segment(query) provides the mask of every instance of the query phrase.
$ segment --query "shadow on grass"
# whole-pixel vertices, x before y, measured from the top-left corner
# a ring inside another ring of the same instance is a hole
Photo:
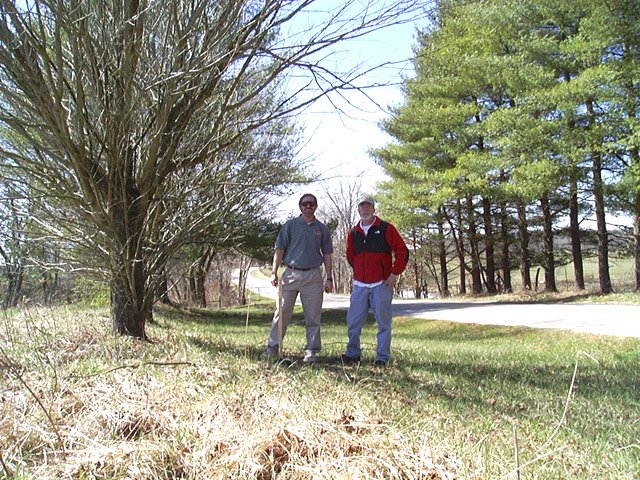
[[[226,309],[210,309],[191,307],[169,307],[161,306],[155,308],[155,312],[165,319],[178,324],[186,324],[220,326],[231,326],[244,325],[247,320],[247,309],[249,314],[250,323],[271,323],[273,316],[273,312],[268,310],[262,303],[257,305],[243,306]]]
[[[155,308],[155,312],[165,319],[178,323],[188,323],[201,325],[236,326],[240,324],[244,325],[247,320],[247,309],[249,313],[249,319],[251,323],[263,323],[269,325],[273,321],[274,308],[272,304],[267,302],[248,306],[242,306],[225,309],[210,309],[190,307],[183,308],[160,306]],[[346,312],[342,310],[323,310],[321,319],[323,325],[346,325]],[[296,306],[292,319],[293,324],[304,323],[304,317],[302,307]],[[372,314],[367,322],[373,321]]]
[[[238,358],[243,358],[248,357],[258,361],[259,356],[264,350],[264,344],[256,345],[231,345],[221,340],[212,340],[193,337],[188,339],[189,343],[203,352],[213,356],[219,354],[226,354]]]
[[[352,365],[345,365],[338,356],[320,356],[314,365],[305,364],[300,355],[287,355],[280,361],[275,358],[268,360],[259,360],[263,345],[231,345],[221,339],[190,338],[189,343],[212,356],[222,354],[237,358],[247,358],[261,365],[268,371],[291,374],[291,381],[298,381],[300,374],[309,371],[325,375],[338,384],[349,383],[355,389],[368,391],[370,395],[383,397],[392,394],[390,404],[397,400],[413,404],[438,400],[446,402],[452,410],[467,414],[483,414],[520,416],[525,415],[536,416],[540,414],[541,401],[556,410],[565,401],[572,379],[574,365],[569,363],[558,365],[533,365],[525,363],[510,365],[475,362],[467,358],[455,360],[434,357],[426,360],[395,359],[385,367],[375,366],[371,359]],[[614,391],[621,405],[632,403],[637,396],[638,386],[634,369],[627,365],[606,368],[581,364],[572,397],[572,401],[587,401],[596,404]]]
[[[396,351],[392,362],[384,368],[374,366],[371,358],[355,365],[344,365],[338,356],[321,355],[315,365],[304,364],[300,355],[287,355],[286,362],[258,359],[264,348],[273,313],[269,305],[258,305],[249,308],[251,330],[246,338],[241,336],[246,326],[247,307],[214,311],[163,309],[160,315],[173,323],[212,327],[210,334],[191,336],[186,341],[211,357],[223,354],[232,358],[247,359],[274,371],[288,372],[296,376],[306,369],[327,375],[337,383],[350,383],[355,388],[370,391],[371,395],[384,396],[392,391],[412,402],[443,400],[456,410],[470,413],[479,408],[498,413],[536,415],[541,397],[557,404],[565,401],[573,373],[576,359],[567,354],[564,359],[545,360],[545,356],[536,354],[542,342],[548,350],[564,348],[544,339],[546,333],[523,327],[477,326],[437,321],[406,319],[402,328],[394,333],[394,341],[417,346]],[[573,397],[596,402],[614,392],[621,404],[629,404],[640,392],[640,384],[632,361],[616,361],[598,365],[581,358]],[[345,311],[328,310],[323,312],[323,325],[334,335],[343,333],[346,341]],[[526,354],[514,358],[504,346],[515,339],[522,344]],[[295,328],[305,328],[301,309],[297,308],[292,321]],[[371,314],[368,320],[369,336],[375,329],[375,321]],[[405,330],[415,321],[420,328],[416,334]],[[473,352],[469,352],[464,346],[474,344]]]

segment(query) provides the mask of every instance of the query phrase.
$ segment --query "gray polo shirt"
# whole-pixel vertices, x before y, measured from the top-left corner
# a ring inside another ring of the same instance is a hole
[[[322,265],[324,255],[333,253],[333,248],[331,236],[328,227],[316,219],[312,223],[307,223],[301,215],[298,217],[287,221],[280,230],[275,244],[275,248],[284,250],[283,263],[286,265],[299,268],[314,268]]]

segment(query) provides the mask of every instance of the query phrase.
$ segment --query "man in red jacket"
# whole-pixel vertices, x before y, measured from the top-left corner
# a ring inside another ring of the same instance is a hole
[[[354,271],[354,283],[347,316],[348,340],[346,351],[341,358],[344,363],[359,362],[361,354],[360,335],[370,308],[372,309],[378,325],[376,358],[375,365],[383,366],[387,364],[390,358],[392,315],[392,302],[394,289],[397,278],[406,268],[409,255],[407,246],[395,227],[390,223],[383,221],[375,215],[375,202],[370,196],[364,196],[359,200],[358,211],[361,221],[347,234],[347,259]]]

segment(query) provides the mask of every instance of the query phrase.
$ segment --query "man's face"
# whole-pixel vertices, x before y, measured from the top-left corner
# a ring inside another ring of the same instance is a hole
[[[375,208],[372,204],[367,202],[363,202],[358,205],[358,212],[362,221],[366,224],[372,220],[375,212]]]
[[[312,196],[308,196],[302,198],[299,205],[300,209],[303,214],[308,216],[313,215],[317,207],[316,202]]]

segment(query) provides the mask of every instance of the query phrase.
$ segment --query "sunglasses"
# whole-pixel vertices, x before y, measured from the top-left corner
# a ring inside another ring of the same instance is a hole
[[[300,206],[307,207],[315,207],[316,205],[316,203],[315,202],[311,202],[307,201],[308,202],[302,202],[301,201]]]

